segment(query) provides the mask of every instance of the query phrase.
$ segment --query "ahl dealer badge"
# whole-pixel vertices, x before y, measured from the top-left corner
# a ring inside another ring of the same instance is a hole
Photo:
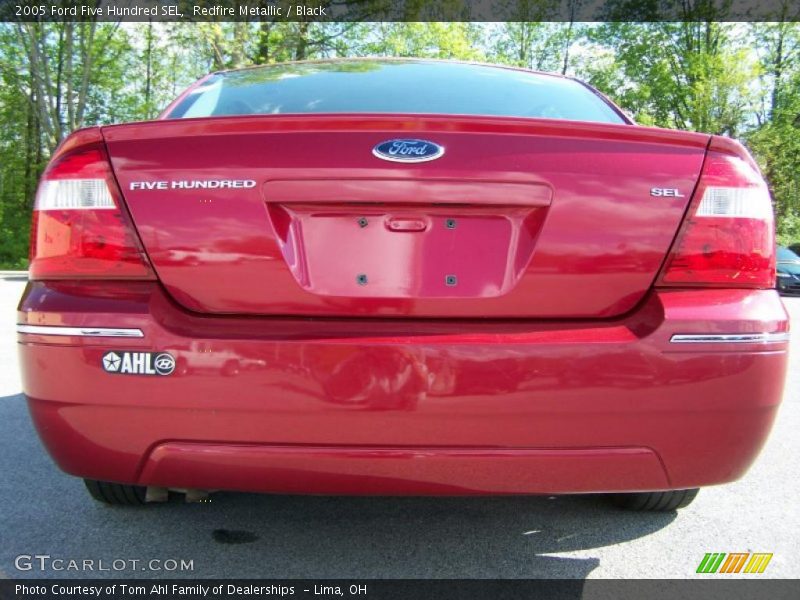
[[[154,375],[169,376],[175,371],[176,361],[171,354],[164,352],[159,353],[122,351],[109,351],[102,357],[102,366],[107,373],[116,374]]]

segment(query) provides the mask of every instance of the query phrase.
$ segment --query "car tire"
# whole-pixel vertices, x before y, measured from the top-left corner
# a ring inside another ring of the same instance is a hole
[[[88,479],[84,479],[85,485],[90,494],[95,500],[109,505],[126,506],[141,506],[145,504],[146,487],[143,487]]]
[[[611,499],[614,504],[619,507],[627,510],[638,511],[657,511],[662,512],[671,511],[683,508],[689,505],[698,494],[699,489],[693,488],[694,489],[676,490],[657,492],[646,492],[619,494],[615,494],[611,495]]]

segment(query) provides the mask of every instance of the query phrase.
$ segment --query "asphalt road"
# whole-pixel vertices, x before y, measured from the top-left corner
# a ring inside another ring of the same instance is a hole
[[[348,498],[215,494],[211,503],[152,505],[144,509],[107,508],[89,499],[81,481],[61,473],[47,456],[33,430],[22,398],[16,358],[15,307],[25,282],[0,278],[0,577],[256,577],[357,578],[692,578],[705,552],[771,552],[775,555],[762,577],[797,578],[800,574],[800,511],[797,504],[800,497],[800,335],[795,335],[787,390],[778,420],[764,451],[750,472],[738,483],[703,490],[692,506],[677,513],[641,514],[621,512],[592,497],[522,498]],[[94,560],[95,571],[16,569],[14,560],[20,555],[49,555],[54,559]],[[142,564],[152,560],[194,561],[192,571],[142,571]],[[143,561],[120,571],[97,571],[101,559],[106,569],[119,559]],[[800,299],[785,301],[794,319],[800,318]]]

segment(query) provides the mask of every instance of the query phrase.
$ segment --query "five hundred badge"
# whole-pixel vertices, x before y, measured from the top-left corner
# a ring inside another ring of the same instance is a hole
[[[144,352],[110,351],[105,354],[102,359],[102,366],[107,373],[120,374],[153,375],[170,375],[174,372],[176,363],[174,357],[167,352],[156,353]]]

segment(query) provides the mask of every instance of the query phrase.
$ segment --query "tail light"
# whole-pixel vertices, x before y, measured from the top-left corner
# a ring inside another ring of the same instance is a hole
[[[715,139],[707,155],[701,176],[686,218],[673,246],[659,281],[659,285],[773,288],[775,283],[775,237],[773,211],[768,189],[755,165],[741,146],[733,141]]]
[[[75,132],[59,147],[41,178],[34,205],[30,252],[30,280],[95,278],[118,279],[154,279],[154,275],[123,204],[120,193],[112,172],[100,131],[96,128]]]

